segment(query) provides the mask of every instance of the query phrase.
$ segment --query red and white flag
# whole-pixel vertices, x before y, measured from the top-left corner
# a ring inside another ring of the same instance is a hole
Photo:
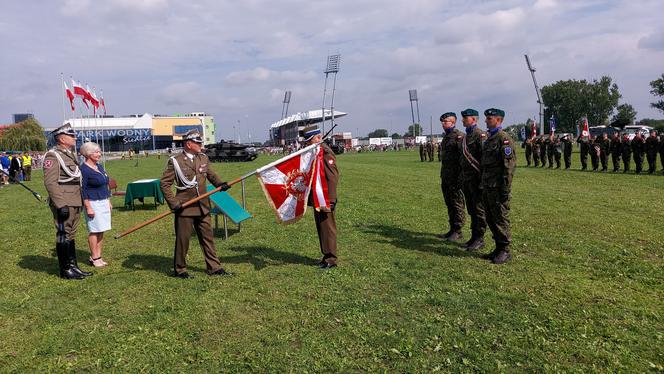
[[[102,106],[104,113],[105,116],[106,114],[106,108],[104,99],[103,94],[103,90],[102,90],[100,95],[100,105]]]
[[[324,152],[322,147],[318,149],[316,163],[314,167],[312,186],[312,192],[314,207],[318,212],[322,208],[330,209],[330,204],[328,196],[328,188],[327,181],[325,177],[325,162],[323,156]]]
[[[68,99],[69,99],[72,112],[76,111],[75,110],[73,102],[74,100],[74,95],[67,85],[66,82],[63,81],[64,86]]]
[[[257,170],[256,175],[269,202],[275,211],[278,221],[282,223],[293,223],[300,219],[306,211],[308,197],[318,161],[318,155],[321,150],[318,143],[304,148]]]
[[[72,82],[73,92],[76,95],[85,98],[86,96],[86,92],[84,88],[78,83],[72,79],[71,82]]]
[[[588,136],[590,135],[589,131],[589,127],[587,118],[584,117],[583,122],[583,126],[582,135],[584,136]]]
[[[86,85],[86,90],[87,98],[91,103],[95,109],[99,106],[99,103],[97,99],[93,96],[93,92],[90,89],[88,85]]]
[[[531,137],[533,137],[534,138],[537,134],[537,125],[535,121],[533,120],[531,124]]]
[[[94,108],[94,113],[96,116],[96,113],[100,105],[100,103],[96,96],[95,90],[93,87],[93,89],[90,96],[91,98],[91,102]]]

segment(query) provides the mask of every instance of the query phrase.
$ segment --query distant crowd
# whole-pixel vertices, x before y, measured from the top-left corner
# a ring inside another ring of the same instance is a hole
[[[599,136],[589,135],[580,135],[576,140],[579,146],[579,154],[581,166],[581,170],[588,170],[588,158],[590,158],[592,170],[606,172],[609,168],[609,157],[611,160],[613,173],[622,170],[630,173],[633,159],[635,167],[634,171],[638,174],[644,171],[644,161],[647,161],[647,170],[650,175],[657,171],[657,159],[658,153],[663,171],[664,169],[664,134],[658,135],[654,129],[647,137],[638,132],[632,138],[626,133],[622,134],[614,133],[610,138],[606,132]],[[572,161],[572,149],[573,141],[570,135],[555,136],[550,134],[533,137],[525,140],[521,145],[525,150],[527,166],[543,167],[556,168],[561,168],[561,158],[564,163],[565,169],[570,169]]]
[[[31,181],[31,174],[33,169],[41,169],[43,164],[44,154],[37,152],[21,152],[17,153],[1,152],[0,155],[0,167],[3,171],[0,186],[1,187],[11,183],[16,183],[20,181]]]

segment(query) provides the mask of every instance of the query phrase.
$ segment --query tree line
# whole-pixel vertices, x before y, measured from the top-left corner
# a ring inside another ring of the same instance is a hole
[[[47,147],[47,140],[42,127],[35,119],[30,118],[16,124],[10,126],[0,133],[0,150],[11,151],[29,151],[33,152],[40,151],[38,152],[45,151]]]

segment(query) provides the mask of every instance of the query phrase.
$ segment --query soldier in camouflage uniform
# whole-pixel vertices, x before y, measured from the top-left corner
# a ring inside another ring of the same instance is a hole
[[[546,138],[544,142],[546,146],[546,151],[549,167],[549,168],[553,168],[554,155],[555,149],[555,143],[554,136],[551,132]]]
[[[532,149],[533,155],[534,167],[539,167],[540,159],[540,155],[541,143],[539,138],[534,135],[533,134],[532,141]]]
[[[440,120],[445,134],[442,141],[441,184],[441,188],[447,209],[450,229],[447,233],[438,236],[451,242],[456,242],[463,239],[462,230],[465,220],[465,206],[462,188],[461,161],[463,157],[462,142],[464,136],[462,132],[455,128],[456,120],[456,113],[448,112],[440,116]]]
[[[616,131],[611,138],[609,150],[612,156],[613,172],[618,172],[620,168],[621,147],[621,143],[619,135]]]
[[[635,136],[632,140],[631,145],[632,153],[634,157],[635,165],[635,171],[637,175],[642,171],[643,163],[643,157],[645,150],[645,141],[640,131],[637,131]]]
[[[602,172],[606,172],[608,169],[608,158],[610,146],[610,141],[607,133],[603,133],[601,137],[597,142],[599,146],[600,150],[599,158],[602,166]]]
[[[591,147],[590,152],[591,160],[593,171],[597,171],[599,167],[599,162],[600,150],[599,141],[600,139],[593,135],[591,135],[590,139],[590,143]]]
[[[512,179],[516,165],[516,156],[514,152],[513,141],[502,129],[502,124],[504,117],[504,111],[492,108],[484,112],[489,133],[488,138],[483,144],[481,165],[482,171],[482,178],[483,200],[486,213],[487,223],[492,232],[496,247],[494,251],[487,256],[495,264],[503,264],[511,258],[510,250],[511,236],[511,230],[509,217]]]
[[[590,142],[588,138],[589,137],[582,134],[577,138],[577,143],[581,144],[580,145],[580,159],[582,167],[581,170],[587,170],[587,162],[588,154],[590,151]]]
[[[425,147],[424,143],[420,143],[419,147],[419,151],[421,162],[424,162],[426,158],[426,154]]]
[[[426,150],[429,161],[429,162],[433,162],[434,149],[432,141],[428,141],[426,145]]]
[[[657,153],[659,150],[659,140],[655,130],[651,130],[650,135],[645,142],[645,147],[646,155],[649,167],[648,174],[653,174],[656,170],[656,161]]]
[[[479,114],[475,109],[467,109],[461,112],[462,116],[462,122],[466,130],[466,134],[462,142],[462,149],[463,155],[461,161],[461,167],[463,178],[463,191],[466,203],[467,209],[471,219],[471,238],[461,246],[466,248],[470,251],[478,250],[485,247],[484,236],[486,229],[485,209],[482,201],[481,178],[481,155],[482,145],[487,135],[477,126]]]
[[[570,168],[571,167],[572,145],[572,140],[569,135],[565,134],[561,140],[563,151],[564,161],[566,170]]]
[[[527,138],[523,143],[522,148],[526,149],[525,150],[525,154],[527,165],[527,167],[530,167],[532,162],[532,136],[531,138]]]
[[[624,171],[622,172],[626,173],[630,171],[631,155],[631,142],[629,139],[628,134],[623,134],[623,136],[621,144],[621,151],[623,162],[624,167]]]

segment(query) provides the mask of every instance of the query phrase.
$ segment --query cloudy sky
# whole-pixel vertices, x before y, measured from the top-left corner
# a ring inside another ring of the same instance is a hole
[[[617,82],[625,102],[634,105],[639,118],[662,118],[649,104],[653,100],[648,83],[664,73],[664,0],[578,0],[362,0],[314,1],[296,0],[188,1],[162,0],[59,0],[47,1],[3,0],[0,6],[0,81],[0,123],[10,123],[12,113],[31,111],[46,128],[62,122],[63,108],[60,72],[103,90],[110,114],[119,115],[148,112],[165,114],[204,111],[214,115],[220,137],[232,139],[235,126],[241,129],[241,140],[266,140],[268,125],[280,118],[284,90],[292,91],[291,112],[321,108],[326,55],[340,53],[343,60],[338,78],[335,108],[350,114],[339,120],[339,129],[363,135],[379,127],[403,134],[411,121],[408,89],[418,89],[421,119],[427,131],[430,115],[436,127],[439,114],[471,107],[481,110],[493,106],[505,109],[508,123],[522,122],[538,113],[534,89],[522,55],[529,53],[541,86],[565,79],[595,79],[607,74]]]

